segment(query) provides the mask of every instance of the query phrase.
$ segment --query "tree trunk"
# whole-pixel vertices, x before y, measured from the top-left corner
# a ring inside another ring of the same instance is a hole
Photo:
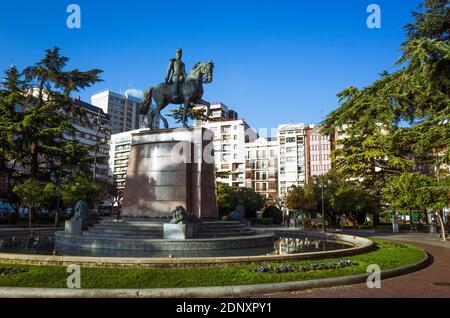
[[[444,241],[446,241],[445,227],[444,226],[443,220],[439,212],[437,210],[435,213],[437,217],[441,227],[441,233],[443,242]]]
[[[30,207],[29,206],[28,211],[29,227],[30,229],[32,226],[32,208]]]
[[[410,208],[406,209],[408,210],[410,218],[410,232],[412,232],[413,228],[413,216],[412,209]]]
[[[33,180],[38,180],[39,166],[39,162],[38,145],[36,141],[33,141],[31,145],[31,150],[30,177]]]
[[[59,209],[60,211],[60,197],[58,193],[57,202],[56,208],[55,219],[55,227],[58,227]]]

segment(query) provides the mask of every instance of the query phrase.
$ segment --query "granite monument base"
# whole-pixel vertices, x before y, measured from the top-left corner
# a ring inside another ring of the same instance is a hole
[[[176,240],[190,239],[195,237],[196,223],[176,224],[165,223],[163,226],[163,239],[178,239]]]
[[[183,206],[188,212],[193,213],[200,219],[217,219],[218,215],[216,197],[212,135],[212,131],[204,128],[180,128],[154,131],[142,130],[132,134],[132,140],[124,193],[124,200],[122,208],[122,216],[133,218],[164,218],[171,217],[171,211],[177,206]]]
[[[69,234],[78,235],[82,233],[82,221],[80,220],[66,220],[65,223],[65,232]]]

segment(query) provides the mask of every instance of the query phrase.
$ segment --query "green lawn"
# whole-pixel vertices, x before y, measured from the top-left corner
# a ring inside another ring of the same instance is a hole
[[[336,260],[346,259],[356,261],[358,265],[339,269],[303,272],[277,273],[259,273],[251,271],[261,264],[236,265],[208,267],[160,268],[139,269],[135,268],[122,269],[106,268],[81,268],[81,288],[158,288],[208,286],[238,285],[303,280],[343,276],[365,273],[368,264],[377,264],[384,270],[414,263],[424,258],[424,253],[419,249],[409,245],[382,240],[374,240],[378,249],[366,254],[349,257],[316,261],[292,261],[269,264],[276,265],[284,264],[295,265],[305,265],[315,262],[327,263]],[[65,272],[67,267],[53,266],[36,266],[0,264],[0,286],[7,287],[33,287],[66,288],[66,280],[69,274]],[[10,273],[12,269],[19,269],[18,273]],[[23,273],[19,270],[28,270]],[[8,273],[2,276],[1,272]]]

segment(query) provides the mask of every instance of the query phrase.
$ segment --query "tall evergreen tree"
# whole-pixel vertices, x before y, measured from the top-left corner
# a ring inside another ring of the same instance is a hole
[[[421,12],[414,13],[415,22],[406,26],[408,38],[402,45],[403,54],[396,64],[397,70],[391,74],[384,72],[379,80],[361,90],[351,87],[338,94],[342,106],[330,114],[324,122],[325,132],[330,134],[340,130],[345,134],[333,156],[333,161],[337,171],[352,180],[357,180],[361,189],[377,196],[381,208],[381,197],[384,186],[390,176],[399,174],[411,169],[411,163],[408,159],[408,152],[412,151],[418,155],[426,157],[431,154],[441,154],[434,159],[439,164],[448,160],[450,148],[450,56],[449,33],[449,7],[447,0],[427,0],[423,3]]]
[[[74,138],[75,132],[73,125],[74,120],[85,120],[85,111],[77,106],[70,94],[84,89],[99,81],[102,71],[95,69],[87,71],[73,70],[65,70],[69,58],[61,56],[58,48],[46,51],[44,58],[21,72],[14,67],[8,69],[0,88],[0,136],[3,142],[0,148],[0,167],[2,175],[9,174],[22,182],[29,179],[42,183],[54,182],[59,185],[63,179],[74,173],[88,175],[91,161],[89,155],[89,148],[79,142]]]
[[[70,94],[86,88],[99,81],[100,70],[91,70],[83,72],[78,70],[65,71],[64,69],[69,59],[60,55],[58,47],[51,50],[47,50],[44,58],[32,66],[25,69],[23,73],[29,89],[28,103],[23,105],[22,120],[17,123],[17,129],[24,155],[23,162],[29,169],[29,176],[33,179],[47,178],[50,171],[49,163],[54,158],[62,159],[67,157],[72,162],[77,162],[74,152],[78,149],[87,154],[87,149],[78,142],[66,137],[74,135],[73,120],[78,116],[82,116],[82,110],[76,106]],[[87,156],[78,156],[79,160]]]

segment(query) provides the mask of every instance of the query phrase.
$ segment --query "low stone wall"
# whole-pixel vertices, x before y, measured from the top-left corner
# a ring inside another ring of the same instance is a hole
[[[134,238],[113,238],[84,235],[72,235],[61,232],[56,232],[56,249],[66,255],[82,255],[88,253],[87,255],[97,255],[106,258],[113,258],[120,257],[124,258],[137,257],[141,259],[154,259],[154,255],[164,258],[169,257],[169,253],[175,257],[184,257],[186,253],[201,256],[206,252],[211,256],[224,254],[220,251],[243,251],[251,249],[264,249],[264,254],[273,250],[273,236],[270,234],[266,234],[247,236],[241,236],[222,238],[173,239],[156,239]],[[114,257],[110,257],[113,252]]]
[[[355,245],[347,249],[283,255],[238,256],[230,257],[210,257],[188,258],[141,258],[99,257],[61,256],[30,255],[12,254],[0,254],[0,262],[3,263],[66,266],[72,264],[76,264],[87,267],[169,267],[192,266],[210,266],[226,264],[258,263],[265,262],[295,260],[314,259],[335,258],[364,253],[373,249],[374,245],[370,239],[342,234],[322,233],[314,233],[304,233],[310,237],[325,237],[330,240],[339,241]]]

